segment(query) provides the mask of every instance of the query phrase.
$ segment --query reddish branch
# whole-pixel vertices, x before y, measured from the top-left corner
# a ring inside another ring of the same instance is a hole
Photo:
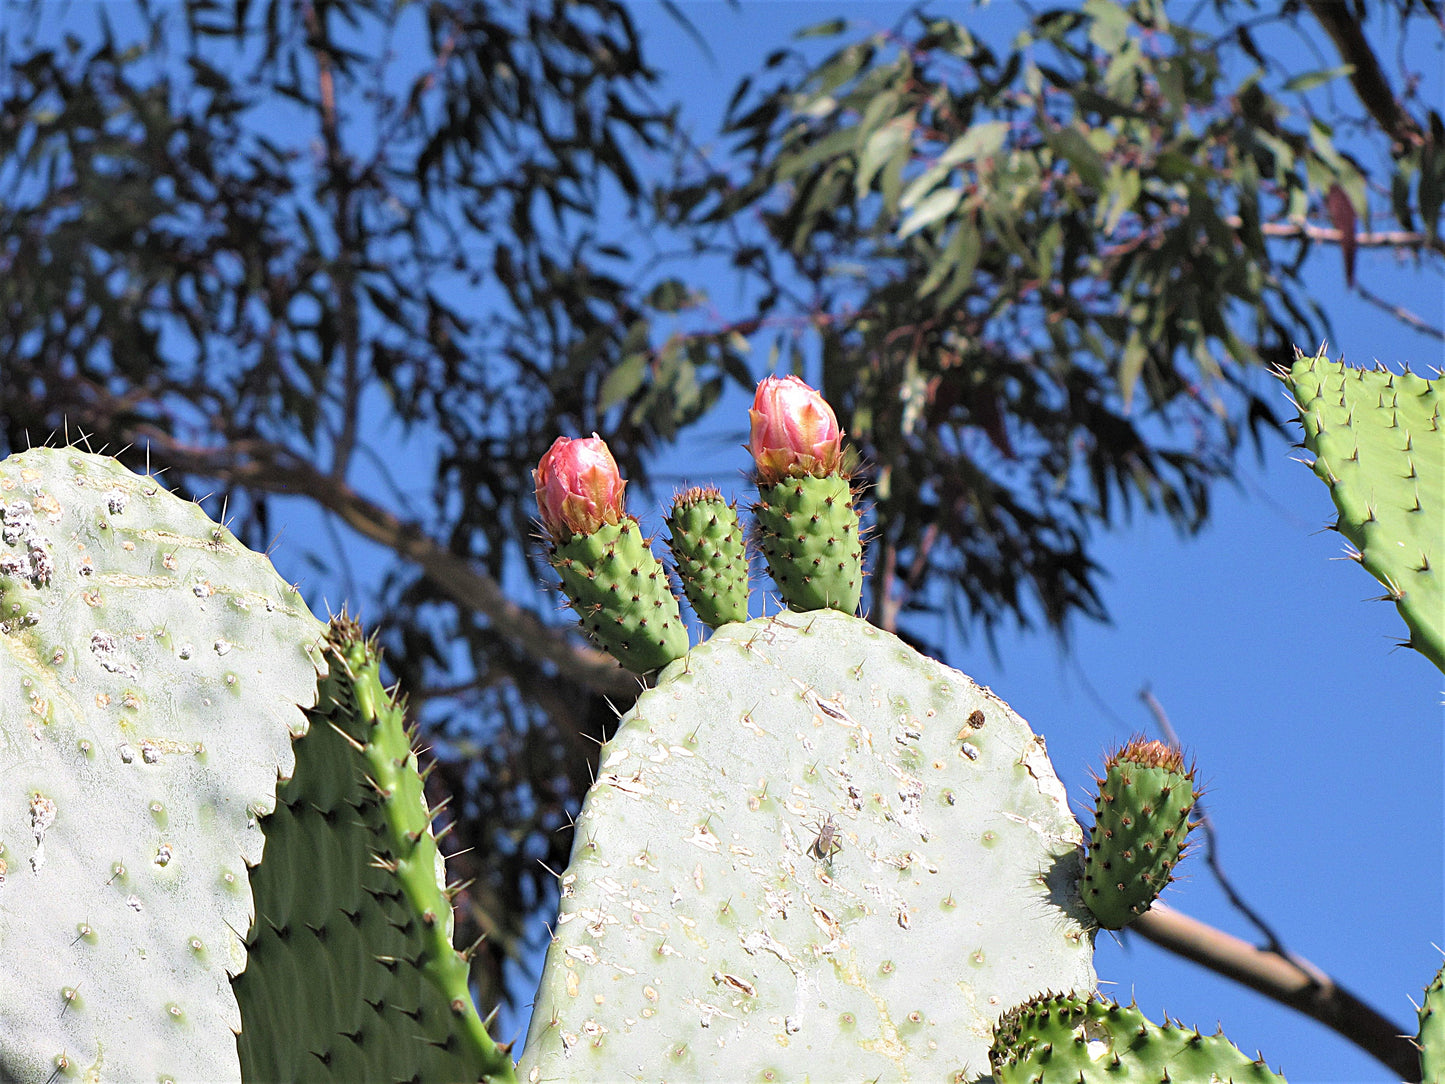
[[[1155,944],[1255,990],[1322,1023],[1379,1060],[1404,1081],[1420,1082],[1420,1068],[1417,1050],[1398,1024],[1388,1019],[1308,962],[1297,957],[1288,958],[1256,947],[1157,902],[1129,927]]]

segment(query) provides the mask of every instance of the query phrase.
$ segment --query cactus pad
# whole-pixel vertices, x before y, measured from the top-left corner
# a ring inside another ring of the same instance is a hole
[[[327,649],[329,673],[321,685],[307,733],[296,741],[296,774],[279,788],[276,810],[260,824],[266,836],[265,861],[250,874],[257,914],[248,939],[249,962],[234,984],[243,1022],[238,1040],[243,1076],[249,1080],[367,1082],[512,1080],[512,1062],[488,1037],[467,990],[467,965],[451,944],[452,912],[414,754],[403,726],[403,711],[381,686],[377,655],[355,624],[343,618],[333,622]]]
[[[1410,630],[1409,643],[1445,671],[1445,529],[1445,419],[1437,383],[1412,374],[1351,369],[1322,357],[1298,357],[1287,377],[1304,426],[1304,445],[1315,457],[1312,469],[1328,486],[1339,513],[1335,527],[1350,541],[1364,567],[1384,585]]]
[[[1181,752],[1160,742],[1135,739],[1107,759],[1105,776],[1096,780],[1099,791],[1083,882],[1083,898],[1103,928],[1118,930],[1146,911],[1172,879],[1171,871],[1180,859],[1191,825],[1188,819],[1198,795],[1193,786],[1194,771],[1186,767]]]
[[[735,506],[727,503],[715,487],[691,489],[677,497],[667,520],[670,531],[669,545],[687,598],[704,624],[711,628],[748,619],[748,560]]]
[[[1263,1062],[1248,1058],[1221,1034],[1207,1035],[1173,1022],[1155,1026],[1135,1008],[1073,995],[1047,995],[1032,1000],[1008,1012],[1000,1019],[990,1056],[997,1084],[1160,1084],[1215,1081],[1236,1084],[1283,1084],[1283,1077],[1271,1072]]]
[[[760,502],[753,508],[760,542],[772,576],[784,600],[792,609],[806,611],[829,608],[851,615],[857,611],[862,591],[862,549],[850,481],[840,474],[797,477],[759,486]]]
[[[260,859],[263,843],[255,815],[273,807],[277,773],[291,771],[290,730],[305,725],[299,705],[314,699],[322,626],[264,558],[250,552],[198,508],[106,458],[67,449],[35,449],[0,462],[0,590],[6,616],[0,630],[0,1080],[42,1083],[78,1072],[115,1081],[238,1080],[234,1031],[241,1023],[227,976],[246,966],[240,936],[251,920],[246,864]]]
[[[1425,991],[1418,1015],[1419,1023],[1417,1042],[1420,1049],[1421,1081],[1425,1084],[1445,1084],[1445,967],[1442,967]]]
[[[562,902],[518,1076],[527,1080],[763,1080],[980,1079],[987,1073],[992,1026],[1000,1011],[1047,987],[1092,987],[1090,920],[1078,897],[1080,832],[1040,740],[1004,703],[960,673],[920,655],[893,636],[840,612],[785,613],[725,627],[659,676],[601,752],[601,771],[578,818],[571,863],[561,879]]]
[[[636,520],[625,516],[618,525],[605,524],[591,535],[578,535],[554,547],[550,560],[562,579],[562,586],[586,631],[627,668],[641,674],[655,670],[684,655],[689,647],[688,634],[664,570],[643,538]]]

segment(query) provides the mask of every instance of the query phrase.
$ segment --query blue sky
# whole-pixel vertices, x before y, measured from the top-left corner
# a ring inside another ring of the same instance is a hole
[[[1077,624],[1069,652],[1047,635],[1003,632],[994,658],[981,638],[945,637],[945,660],[1001,694],[1046,738],[1056,767],[1082,810],[1105,747],[1153,724],[1138,693],[1149,686],[1199,764],[1225,867],[1243,895],[1295,950],[1413,1032],[1411,1003],[1440,963],[1445,926],[1441,673],[1415,652],[1393,648],[1404,626],[1367,573],[1341,557],[1343,538],[1322,528],[1334,518],[1328,493],[1283,439],[1241,456],[1239,483],[1216,488],[1212,521],[1196,538],[1182,539],[1164,522],[1146,518],[1096,537],[1094,555],[1109,575],[1103,591],[1113,626]],[[1211,1030],[1217,1022],[1245,1050],[1259,1049],[1294,1082],[1392,1080],[1391,1074],[1326,1028],[1131,936],[1098,943],[1097,970],[1116,997]],[[903,8],[895,3],[776,2],[734,8],[716,1],[680,5],[710,45],[713,61],[657,5],[635,4],[650,59],[665,72],[658,99],[681,98],[697,139],[708,144],[735,83],[799,27],[843,13],[866,28],[892,24]],[[1345,292],[1338,252],[1321,249],[1310,260],[1307,280],[1332,321],[1331,353],[1355,362],[1439,366],[1441,346]],[[1363,252],[1358,276],[1373,292],[1409,306],[1438,326],[1445,316],[1439,273],[1415,270],[1383,252]],[[1258,940],[1195,856],[1165,898],[1177,908],[1248,940]],[[730,441],[697,435],[659,466],[727,486],[746,465]],[[1440,87],[1439,39],[1407,43],[1406,56]],[[987,37],[1016,18],[1014,5],[997,4],[969,26]],[[731,298],[730,283],[717,282],[714,296]]]

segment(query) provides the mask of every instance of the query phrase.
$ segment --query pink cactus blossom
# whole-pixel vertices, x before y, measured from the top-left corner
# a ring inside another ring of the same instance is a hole
[[[618,524],[623,516],[623,492],[626,484],[606,443],[595,434],[588,438],[558,437],[533,472],[536,496],[543,526],[556,542],[565,542],[574,535],[590,535],[606,524]]]
[[[772,484],[784,478],[808,475],[821,476],[836,473],[842,465],[842,438],[834,411],[817,391],[795,376],[767,377],[758,386],[752,411],[749,449],[756,462],[760,480],[765,484]]]

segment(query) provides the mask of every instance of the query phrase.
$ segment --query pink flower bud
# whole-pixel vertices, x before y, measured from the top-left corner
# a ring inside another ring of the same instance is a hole
[[[807,475],[822,476],[837,472],[842,462],[841,433],[833,410],[817,391],[795,376],[767,377],[758,386],[752,411],[749,449],[756,462],[760,479],[764,484],[772,484],[786,477]]]
[[[605,442],[594,434],[591,438],[557,438],[533,473],[537,501],[543,525],[554,540],[564,542],[576,534],[590,535],[604,524],[617,524],[623,516],[623,493],[625,485],[614,459]]]

